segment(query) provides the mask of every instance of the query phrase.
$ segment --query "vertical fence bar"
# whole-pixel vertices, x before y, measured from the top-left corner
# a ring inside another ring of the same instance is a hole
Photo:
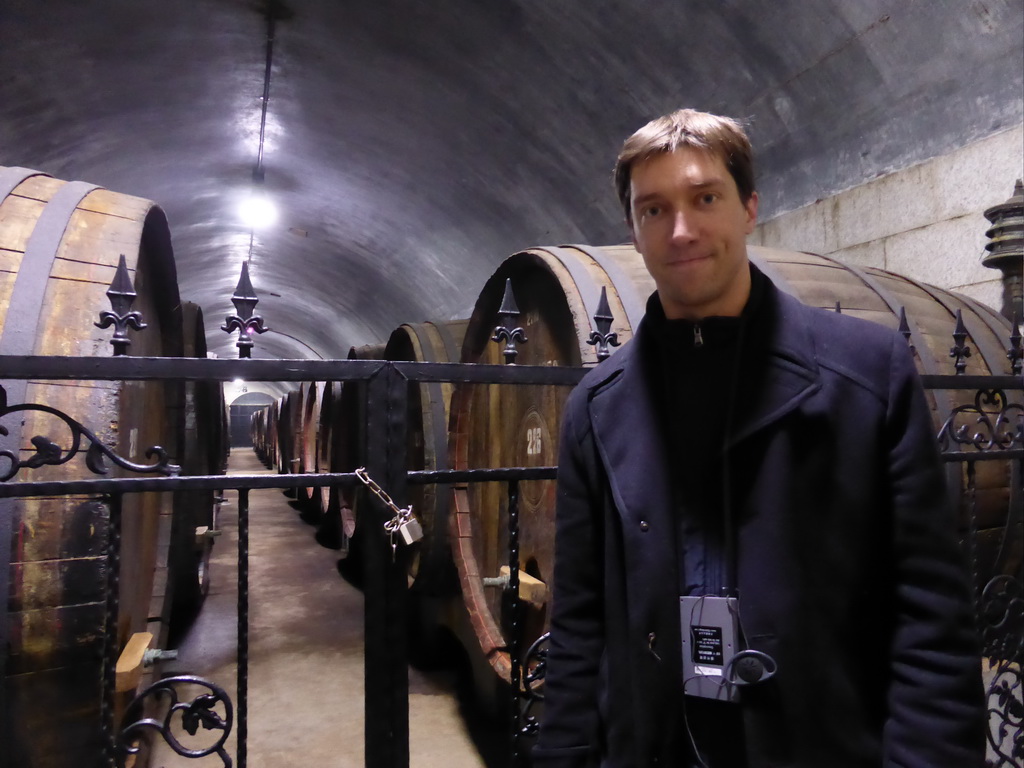
[[[238,651],[236,697],[237,727],[237,768],[247,768],[247,710],[249,650],[248,646],[249,634],[248,618],[249,600],[248,590],[249,582],[248,566],[249,556],[249,489],[243,488],[239,490],[238,513],[238,573],[237,596],[237,637]]]
[[[976,488],[976,463],[971,459],[964,462],[967,477],[965,493],[960,503],[965,507],[968,521],[967,551],[971,580],[971,592],[975,613],[975,623],[980,633],[982,626],[981,606],[983,585],[979,571],[979,551]]]
[[[15,713],[11,694],[8,690],[7,674],[11,631],[7,600],[10,593],[10,577],[12,542],[15,536],[15,521],[16,499],[0,499],[0,595],[3,601],[3,608],[0,612],[0,682],[0,746],[0,768],[17,768],[18,752],[14,731]],[[20,454],[22,419],[9,419],[5,425],[6,433],[0,432],[0,451],[7,451],[16,456]],[[9,405],[24,402],[27,391],[27,382],[23,380],[0,380],[0,395]],[[0,332],[0,354],[8,354],[7,339]]]
[[[521,651],[522,643],[520,623],[519,572],[519,480],[510,480],[508,486],[509,581],[508,585],[510,621],[509,642],[511,694],[512,711],[511,715],[512,737],[512,768],[519,768],[521,761],[519,749],[521,724],[520,711],[520,696],[522,673]]]
[[[390,719],[394,705],[390,690],[390,660],[386,645],[386,567],[384,550],[387,545],[383,531],[378,524],[379,514],[370,495],[361,490],[364,500],[362,506],[367,509],[363,524],[357,530],[358,543],[362,550],[365,592],[364,611],[364,712],[364,765],[386,768],[396,765],[390,746],[392,731]],[[366,445],[367,468],[371,477],[381,478],[386,452],[386,427],[380,413],[384,411],[387,397],[386,382],[378,373],[366,385],[367,406]]]
[[[109,517],[106,562],[106,601],[104,621],[105,626],[101,702],[101,725],[104,749],[104,764],[110,768],[115,768],[118,759],[115,735],[114,708],[118,646],[119,589],[123,499],[122,494],[113,494],[108,500]]]
[[[407,768],[409,764],[408,651],[406,625],[407,581],[406,575],[408,551],[401,545],[393,552],[383,525],[393,514],[367,493],[369,511],[361,528],[360,542],[364,561],[365,680],[365,765],[369,768]],[[406,496],[405,421],[407,411],[408,383],[392,364],[387,364],[369,380],[367,388],[367,470],[399,505],[404,505]]]
[[[392,690],[395,703],[394,727],[393,734],[394,766],[404,768],[410,765],[409,715],[408,582],[409,548],[399,541],[397,549],[392,551],[387,574],[387,604],[388,644],[391,651]],[[388,402],[387,421],[387,464],[384,473],[394,501],[403,508],[407,503],[406,480],[407,463],[406,446],[406,426],[409,382],[390,364],[386,369]]]
[[[0,752],[0,768],[15,768],[12,747],[15,743],[13,729],[14,712],[8,691],[7,664],[9,651],[10,619],[6,601],[10,591],[11,553],[16,499],[0,499],[0,594],[4,600],[3,610],[0,610],[0,743],[5,746]],[[0,451],[6,450],[17,456],[20,448],[20,419],[6,426],[7,434],[0,433]],[[20,381],[13,382],[0,380],[0,393],[7,391],[13,402],[21,402],[24,397],[17,392],[25,390],[25,383]]]

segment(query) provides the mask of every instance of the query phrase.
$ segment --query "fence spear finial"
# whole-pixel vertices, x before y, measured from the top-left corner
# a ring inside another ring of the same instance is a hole
[[[526,343],[528,340],[523,329],[516,324],[516,320],[520,314],[513,294],[510,277],[506,279],[502,302],[498,312],[501,323],[496,327],[491,337],[492,341],[498,342],[505,341],[504,355],[506,364],[514,364],[517,355],[516,342]]]
[[[587,343],[596,347],[596,355],[599,363],[611,355],[610,347],[616,347],[620,345],[616,333],[610,331],[613,320],[607,296],[606,286],[602,286],[598,307],[594,315],[594,319],[597,330],[591,332]]]
[[[961,310],[957,308],[956,317],[956,325],[953,332],[954,345],[950,350],[950,357],[955,359],[954,365],[957,375],[964,374],[966,367],[966,361],[972,354],[970,347],[965,344],[967,333],[966,328],[964,324]]]
[[[904,338],[912,354],[915,352],[915,348],[911,340],[912,334],[906,313],[905,306],[901,306],[899,320],[898,331]]]
[[[259,300],[255,293],[250,280],[247,261],[243,261],[239,280],[231,300],[236,310],[237,315],[230,315],[226,317],[225,325],[220,328],[224,331],[230,333],[236,330],[240,333],[236,345],[239,349],[239,358],[250,358],[252,345],[251,332],[261,334],[270,329],[265,326],[262,316],[252,314]]]
[[[99,328],[106,328],[113,325],[115,329],[114,337],[109,341],[114,348],[114,356],[125,356],[131,343],[127,335],[127,330],[129,326],[135,330],[144,330],[147,326],[139,311],[131,311],[131,307],[137,296],[127,269],[125,255],[121,254],[110,286],[106,292],[114,311],[100,311],[100,321],[93,324]]]

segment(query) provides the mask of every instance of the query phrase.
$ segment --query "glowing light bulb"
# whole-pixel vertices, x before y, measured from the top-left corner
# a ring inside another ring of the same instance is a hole
[[[262,192],[255,192],[242,200],[238,209],[238,213],[243,222],[251,228],[256,229],[267,227],[275,223],[278,217],[278,212],[276,207],[270,199]]]

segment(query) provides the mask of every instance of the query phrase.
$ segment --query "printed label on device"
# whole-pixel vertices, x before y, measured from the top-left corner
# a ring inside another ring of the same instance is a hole
[[[725,661],[723,656],[722,643],[722,628],[714,626],[691,626],[693,650],[692,661],[697,664],[710,664],[720,666],[724,666]]]

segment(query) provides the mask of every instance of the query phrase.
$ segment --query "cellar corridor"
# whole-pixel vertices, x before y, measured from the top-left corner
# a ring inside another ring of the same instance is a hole
[[[248,735],[248,765],[252,768],[283,768],[313,766],[325,768],[354,768],[364,766],[363,594],[338,575],[338,553],[316,545],[312,527],[306,524],[279,489],[250,491],[250,647]],[[470,688],[453,668],[426,673],[410,668],[410,765],[425,768],[498,768],[504,765],[494,724],[467,724],[464,713],[478,710],[457,691]],[[213,550],[211,591],[199,616],[178,644],[179,658],[163,663],[163,674],[192,673],[223,686],[235,700],[236,647],[237,495],[229,491],[218,524],[222,532]],[[269,474],[250,449],[234,448],[230,456],[228,474]],[[197,765],[163,748],[154,755],[153,768]],[[228,741],[230,755],[237,754],[234,733]],[[219,760],[212,755],[197,763],[215,765]]]

